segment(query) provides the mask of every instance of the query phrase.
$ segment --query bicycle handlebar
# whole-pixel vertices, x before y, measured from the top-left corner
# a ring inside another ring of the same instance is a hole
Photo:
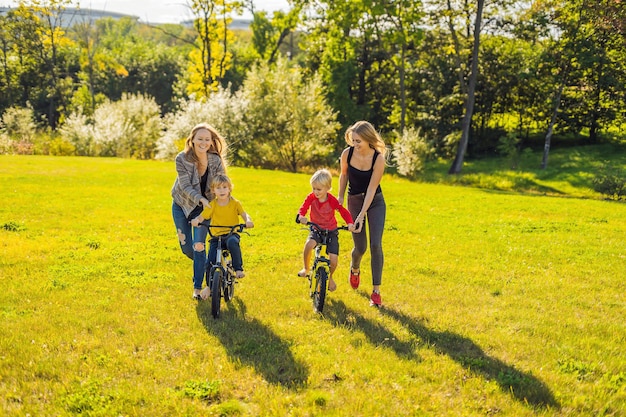
[[[328,232],[332,232],[340,230],[349,230],[347,226],[340,226],[334,229],[325,229],[313,222],[309,221],[307,221],[306,225],[310,228],[314,228],[321,232],[325,231]],[[301,223],[297,220],[299,219],[299,214],[297,214],[295,219],[296,223],[300,224]]]
[[[239,224],[226,226],[224,225],[219,225],[207,224],[202,222],[197,225],[200,226],[206,227],[209,232],[210,235],[213,236],[211,233],[210,228],[223,228],[230,229],[229,235],[236,232],[240,233],[246,228],[246,224]]]

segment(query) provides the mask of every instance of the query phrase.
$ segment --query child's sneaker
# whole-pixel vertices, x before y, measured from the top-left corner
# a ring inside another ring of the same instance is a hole
[[[379,307],[382,305],[381,297],[380,293],[376,292],[372,292],[370,299],[370,306],[374,306]]]
[[[350,270],[350,279],[349,277],[351,287],[354,289],[358,289],[360,282],[360,271],[355,273],[353,272],[352,271],[352,267]]]

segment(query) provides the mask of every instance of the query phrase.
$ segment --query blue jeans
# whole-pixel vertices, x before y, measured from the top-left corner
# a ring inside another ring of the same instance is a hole
[[[172,208],[172,214],[178,237],[181,250],[187,257],[193,260],[193,275],[194,289],[201,289],[205,274],[206,258],[206,244],[207,228],[203,227],[192,227],[180,206],[173,201]],[[195,244],[201,244],[202,250],[194,250]]]
[[[243,264],[242,255],[240,247],[240,235],[236,234],[232,234],[231,236],[227,238],[222,241],[222,248],[229,251],[231,256],[233,269],[236,271],[243,271]],[[218,242],[216,237],[210,240],[210,245],[208,259],[211,264],[215,264],[216,260],[217,252],[217,246]]]

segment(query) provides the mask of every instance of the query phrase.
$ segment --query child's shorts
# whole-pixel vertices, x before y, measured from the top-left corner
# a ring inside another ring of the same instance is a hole
[[[328,234],[327,240],[327,244],[326,253],[331,254],[338,255],[339,251],[338,231],[335,231]],[[322,242],[322,238],[320,234],[317,230],[312,230],[309,235],[309,239],[315,240],[318,244]]]

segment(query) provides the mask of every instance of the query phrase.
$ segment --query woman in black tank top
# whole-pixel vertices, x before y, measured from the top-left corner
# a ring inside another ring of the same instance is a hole
[[[369,233],[369,244],[371,255],[371,267],[373,290],[371,295],[370,304],[374,306],[381,306],[380,286],[382,281],[382,271],[384,260],[382,248],[382,237],[386,214],[386,206],[380,184],[386,163],[386,145],[371,123],[364,121],[359,121],[346,130],[345,139],[349,147],[342,152],[341,159],[341,171],[339,183],[338,200],[343,204],[344,195],[348,190],[347,206],[354,220],[355,228],[353,235],[354,246],[351,255],[350,285],[356,290],[360,283],[360,264],[363,256],[367,249],[368,239],[363,223],[367,220]]]

